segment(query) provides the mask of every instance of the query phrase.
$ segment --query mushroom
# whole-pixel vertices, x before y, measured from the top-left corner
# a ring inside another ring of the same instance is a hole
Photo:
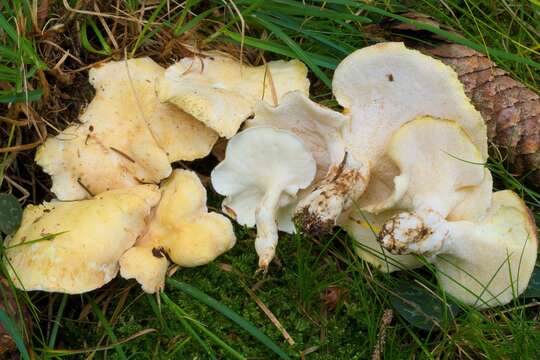
[[[48,202],[36,206],[30,205],[25,208],[21,226],[13,236],[6,239],[4,263],[11,279],[17,288],[28,290],[38,290],[76,294],[83,293],[101,287],[116,276],[119,268],[118,261],[122,254],[133,245],[145,227],[145,220],[159,200],[160,195],[156,185],[139,185],[133,187],[105,192],[89,200],[62,202]]]
[[[163,289],[166,275],[169,263],[165,256],[160,249],[156,249],[144,246],[134,246],[126,251],[119,260],[120,270],[120,275],[126,279],[134,279],[141,285],[144,292],[149,293],[154,293]]]
[[[299,202],[296,212],[296,221],[306,231],[312,234],[327,232],[334,226],[341,213],[352,205],[353,201],[361,197],[375,167],[383,166],[385,150],[392,134],[406,122],[416,117],[426,115],[455,120],[465,131],[479,150],[483,160],[487,160],[487,146],[486,127],[481,117],[468,100],[455,72],[441,62],[417,51],[407,49],[402,43],[381,43],[355,51],[341,62],[334,73],[333,92],[339,104],[344,107],[344,113],[350,116],[350,123],[342,132],[347,152],[347,156],[344,162],[334,165],[326,177],[312,193]]]
[[[91,69],[89,76],[90,82],[96,90],[96,95],[80,118],[80,124],[71,125],[55,137],[49,138],[36,154],[36,161],[53,179],[52,190],[60,200],[74,200],[87,198],[105,191],[145,183],[157,183],[171,173],[170,162],[178,160],[191,160],[207,155],[217,139],[217,134],[190,116],[172,105],[160,103],[155,90],[157,78],[163,75],[165,70],[149,58],[141,58],[115,62],[110,62]]]
[[[253,114],[254,108],[259,99],[276,105],[285,93],[294,90],[298,90],[307,95],[309,90],[309,84],[306,66],[298,60],[284,61],[272,61],[265,65],[254,67],[244,65],[236,60],[220,55],[201,58],[184,58],[177,63],[169,67],[159,84],[159,96],[162,101],[172,103],[201,121],[224,137],[229,138],[236,134],[243,121]]]
[[[293,202],[298,191],[309,186],[316,174],[316,164],[309,149],[300,139],[290,132],[269,127],[254,127],[246,129],[230,139],[226,151],[225,159],[212,171],[211,178],[214,189],[220,194],[226,196],[222,206],[225,211],[232,214],[240,224],[252,227],[257,224],[257,235],[255,246],[259,259],[259,268],[266,270],[274,256],[278,240],[278,229],[290,229],[290,219],[285,216],[280,217],[279,212]]]
[[[386,211],[379,214],[371,214],[367,212],[353,210],[346,216],[345,220],[340,220],[339,224],[349,235],[355,242],[354,250],[359,257],[371,264],[380,271],[388,273],[401,270],[417,268],[423,265],[414,255],[395,255],[386,250],[377,242],[377,238],[382,226],[388,218],[397,213],[395,210]]]
[[[415,209],[425,212],[428,217],[435,215],[445,218],[459,204],[463,201],[473,187],[478,186],[483,182],[485,174],[482,155],[466,133],[456,122],[425,116],[413,120],[407,123],[394,133],[388,144],[386,155],[400,170],[400,174],[393,179],[394,186],[391,195],[380,203],[365,207],[368,211],[376,213],[390,209]],[[480,192],[486,196],[478,201],[478,205],[485,209],[490,206],[484,205],[491,199],[491,193]]]
[[[262,126],[268,126],[292,132],[303,141],[310,150],[317,164],[317,170],[316,181],[323,178],[329,170],[332,164],[338,163],[343,159],[345,152],[340,132],[345,123],[347,118],[341,114],[312,101],[303,93],[299,91],[292,91],[283,96],[279,105],[274,107],[267,103],[260,101],[255,108],[254,118],[246,122],[247,127]]]
[[[137,241],[137,245],[126,252],[120,260],[121,276],[127,279],[134,278],[142,285],[144,291],[152,293],[162,289],[168,263],[167,258],[181,267],[193,267],[206,264],[233,247],[236,241],[231,222],[224,216],[213,212],[209,213],[206,206],[206,191],[195,173],[187,170],[175,170],[170,178],[165,181],[161,188],[162,195],[161,200],[155,211],[144,236]]]
[[[506,304],[523,292],[526,288],[534,268],[537,255],[537,241],[534,221],[524,202],[512,191],[507,190],[494,193],[490,210],[478,221],[441,221],[436,232],[418,232],[411,216],[406,216],[402,213],[394,217],[385,224],[379,236],[379,243],[394,254],[418,254],[427,256],[437,269],[437,276],[443,289],[454,297],[463,302],[479,308],[483,308]],[[391,229],[398,224],[403,230],[399,234]],[[402,236],[407,231],[416,233],[416,237]]]
[[[360,247],[357,253],[367,261],[388,272],[406,268],[418,267],[422,264],[413,257],[391,255],[379,248],[376,239],[382,225],[390,218],[397,215],[401,210],[409,210],[417,221],[422,220],[421,231],[435,232],[440,221],[446,218],[458,219],[484,214],[490,206],[491,198],[491,177],[488,170],[483,168],[481,155],[467,135],[457,123],[428,117],[421,117],[403,125],[392,137],[388,145],[386,161],[393,164],[396,168],[392,192],[385,196],[378,195],[387,191],[381,184],[370,184],[365,194],[370,195],[370,191],[376,194],[369,196],[371,203],[361,197],[357,209],[353,207],[348,215],[339,224],[359,243]],[[407,233],[396,224],[392,231],[401,234]],[[415,236],[417,232],[412,232],[407,235]],[[385,199],[377,203],[374,199]]]

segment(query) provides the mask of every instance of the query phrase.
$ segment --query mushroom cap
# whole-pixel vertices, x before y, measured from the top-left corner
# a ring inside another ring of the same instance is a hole
[[[174,106],[160,103],[155,90],[157,78],[163,75],[164,69],[147,57],[116,62],[110,62],[90,70],[89,79],[96,90],[96,95],[80,118],[81,124],[71,125],[55,137],[49,138],[36,154],[36,161],[53,179],[52,191],[62,200],[74,200],[87,198],[108,190],[137,185],[141,183],[157,183],[171,173],[170,161],[189,160],[207,155],[217,139],[217,134]]]
[[[355,251],[358,256],[379,270],[388,273],[401,270],[417,268],[423,265],[414,255],[395,255],[384,249],[377,241],[377,236],[382,226],[386,220],[398,212],[393,210],[378,214],[374,214],[352,210],[350,214],[344,216],[344,220],[339,221],[339,225],[344,228],[351,238],[356,242]]]
[[[426,116],[418,118],[405,124],[392,136],[387,149],[387,155],[397,166],[400,170],[400,175],[394,177],[394,189],[392,194],[383,202],[374,206],[372,210],[378,212],[393,208],[411,210],[420,208],[433,210],[446,217],[468,195],[471,188],[481,184],[485,176],[482,155],[464,130],[454,121],[438,119]],[[490,193],[480,192],[481,196],[490,197]]]
[[[140,185],[129,188],[109,191],[88,200],[65,202],[44,203],[36,206],[30,205],[25,209],[21,226],[14,236],[7,239],[4,262],[12,280],[18,288],[26,290],[38,290],[76,294],[83,293],[101,287],[115,277],[118,271],[118,261],[121,255],[132,246],[146,226],[145,219],[150,213],[151,208],[158,203],[160,195],[155,185]],[[16,245],[54,234],[58,234],[51,240],[44,240],[26,245]]]
[[[492,204],[492,199],[493,181],[491,173],[486,167],[484,170],[484,178],[480,184],[460,190],[463,195],[463,199],[459,204],[455,206],[447,217],[447,220],[452,221],[467,220],[472,221],[484,216]]]
[[[338,66],[335,71],[332,85],[334,94],[339,103],[351,117],[350,126],[345,128],[343,134],[348,150],[359,160],[370,162],[373,167],[384,153],[386,146],[392,135],[404,123],[416,117],[426,115],[442,118],[453,119],[461,125],[481,152],[483,159],[487,159],[487,142],[486,127],[480,114],[469,101],[455,72],[440,61],[405,47],[403,43],[388,42],[362,48],[347,56]]]
[[[317,164],[317,174],[316,179],[322,179],[332,165],[338,163],[344,158],[345,151],[340,132],[342,127],[346,124],[347,117],[337,112],[311,101],[302,91],[293,91],[284,95],[276,107],[264,102],[259,102],[255,108],[253,119],[247,121],[247,127],[262,126],[268,126],[292,132],[304,142],[310,150]]]
[[[203,58],[184,58],[177,63],[169,67],[159,84],[159,97],[164,102],[169,102],[177,106],[218,132],[220,136],[230,138],[237,132],[244,120],[251,116],[257,101],[261,100],[276,104],[284,94],[297,89],[307,95],[309,90],[309,84],[306,66],[298,60],[284,61],[273,61],[265,65],[254,67],[243,65],[239,61],[220,55]]]
[[[534,220],[522,199],[510,189],[493,193],[492,205],[483,219],[477,224],[465,221],[455,222],[450,222],[450,235],[453,239],[452,249],[436,257],[434,262],[438,270],[438,278],[445,291],[462,301],[480,308],[505,304],[523,292],[527,286],[536,262],[538,242]]]
[[[172,175],[162,186],[162,199],[155,212],[155,216],[150,224],[148,231],[141,243],[144,246],[163,247],[173,262],[184,267],[192,267],[207,264],[234,246],[236,239],[231,222],[225,216],[215,213],[208,213],[206,206],[206,190],[195,173],[184,170],[175,170]]]
[[[141,284],[143,291],[150,293],[154,293],[164,288],[164,281],[168,266],[168,261],[164,255],[150,247],[135,246],[126,251],[119,260],[120,269],[120,273],[123,278],[128,279],[134,278],[137,282]]]
[[[224,212],[230,213],[238,223],[251,227],[255,226],[255,212],[266,192],[271,188],[282,188],[279,207],[291,214],[287,206],[291,203],[299,190],[308,187],[314,178],[316,171],[316,163],[311,153],[305,144],[291,132],[270,127],[254,127],[246,129],[230,139],[227,147],[225,160],[216,166],[212,172],[211,178],[214,189],[220,194],[227,197],[223,203]],[[290,229],[290,218],[284,223],[285,218],[278,213],[278,228],[285,231]]]

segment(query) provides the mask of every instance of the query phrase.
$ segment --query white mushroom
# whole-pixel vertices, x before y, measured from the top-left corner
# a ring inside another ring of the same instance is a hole
[[[129,188],[105,192],[92,199],[79,201],[44,203],[38,206],[30,205],[25,209],[20,229],[10,238],[6,239],[4,263],[11,279],[17,288],[27,290],[38,290],[76,294],[83,293],[101,287],[116,276],[119,268],[118,261],[121,255],[133,245],[146,226],[146,219],[159,200],[160,194],[155,185],[140,185]]]
[[[213,212],[209,213],[206,204],[206,191],[195,173],[185,170],[175,170],[170,178],[165,181],[161,188],[162,195],[160,203],[155,210],[145,235],[137,241],[137,245],[126,252],[120,260],[121,274],[125,279],[134,278],[141,284],[144,291],[152,293],[162,289],[168,264],[167,257],[176,264],[185,267],[193,267],[207,264],[234,246],[236,239],[230,220],[224,216]]]
[[[350,213],[340,223],[361,246],[374,249],[370,251],[359,251],[360,256],[383,270],[390,271],[398,270],[397,261],[402,263],[401,269],[421,266],[417,259],[396,255],[389,255],[384,251],[379,250],[379,255],[372,253],[377,251],[376,239],[382,225],[392,216],[399,217],[399,211],[408,210],[416,223],[419,222],[417,230],[410,232],[410,222],[405,221],[401,224],[394,223],[393,232],[405,236],[416,236],[418,232],[436,233],[440,222],[447,218],[457,219],[484,215],[491,203],[491,177],[488,170],[483,168],[481,155],[464,131],[455,122],[436,119],[429,117],[422,117],[405,124],[393,135],[388,145],[386,161],[395,165],[396,170],[387,170],[395,174],[391,193],[380,196],[380,192],[386,193],[387,188],[378,183],[370,184],[366,193],[368,199],[359,199],[359,206],[353,206]],[[366,224],[368,220],[375,221],[368,229]]]
[[[390,209],[414,209],[431,213],[444,218],[470,194],[470,189],[481,184],[484,180],[485,172],[483,164],[483,158],[480,152],[460,126],[454,121],[437,119],[430,117],[421,117],[407,123],[394,133],[388,144],[386,155],[400,170],[400,174],[393,179],[394,184],[393,191],[388,198],[378,204],[373,204],[367,207],[368,211],[376,213]],[[491,192],[481,192],[486,197],[478,200],[483,209],[491,197]]]
[[[415,223],[403,213],[393,218],[384,225],[379,238],[380,243],[393,254],[406,254],[413,253],[427,256],[436,265],[438,278],[443,288],[454,297],[465,303],[481,308],[506,304],[523,292],[526,288],[534,268],[537,255],[537,241],[534,221],[525,204],[515,193],[507,190],[494,193],[492,205],[487,214],[477,221],[441,221],[436,232],[417,232]],[[397,224],[403,231],[398,233],[392,230]],[[412,232],[416,233],[416,237],[406,236]]]
[[[439,61],[413,50],[406,49],[402,43],[381,43],[355,51],[341,62],[335,72],[333,82],[333,91],[337,100],[351,118],[349,127],[344,128],[343,135],[348,154],[345,162],[335,166],[326,179],[315,191],[300,202],[296,213],[298,223],[307,231],[311,233],[326,232],[334,226],[341,212],[348,208],[365,190],[373,168],[380,166],[390,137],[404,123],[418,116],[429,115],[442,118],[453,119],[462,126],[473,142],[479,149],[484,161],[487,157],[487,146],[486,127],[481,117],[468,100],[455,72],[449,67]]]
[[[292,132],[301,139],[310,150],[317,164],[317,172],[316,181],[323,178],[329,170],[332,164],[338,163],[343,159],[345,151],[340,132],[342,127],[346,124],[346,117],[337,112],[311,101],[303,92],[294,91],[286,94],[282,97],[280,104],[274,107],[264,102],[259,102],[255,108],[253,119],[247,121],[247,127],[262,126],[268,126]]]
[[[174,104],[204,123],[224,137],[230,138],[237,132],[243,121],[253,114],[254,108],[259,99],[273,104],[277,104],[283,95],[289,91],[298,90],[307,95],[309,88],[306,66],[298,60],[284,61],[273,61],[265,65],[254,67],[244,65],[236,60],[220,55],[201,58],[184,58],[167,69],[165,76],[159,83],[159,96],[162,101]]]
[[[316,173],[316,165],[312,155],[307,147],[300,139],[290,132],[269,127],[254,127],[243,131],[230,139],[227,147],[225,160],[218,165],[212,172],[211,176],[213,186],[218,193],[227,196],[223,203],[223,208],[233,215],[240,224],[250,226],[257,225],[257,237],[255,241],[256,250],[259,257],[259,268],[266,269],[274,256],[278,240],[278,228],[282,228],[277,222],[279,209],[285,207],[293,201],[298,191],[310,185]]]
[[[163,75],[164,69],[147,57],[116,62],[110,62],[90,70],[89,80],[96,90],[96,95],[80,118],[81,123],[70,126],[55,137],[49,138],[36,154],[36,161],[53,179],[52,190],[60,200],[74,200],[86,198],[104,191],[136,185],[142,183],[157,183],[171,173],[169,162],[180,160],[191,160],[207,155],[217,139],[217,134],[172,105],[160,103],[155,90],[157,78]]]

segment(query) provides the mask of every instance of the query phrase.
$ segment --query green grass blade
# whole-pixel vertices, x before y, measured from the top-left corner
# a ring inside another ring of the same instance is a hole
[[[492,56],[532,66],[536,68],[540,68],[540,63],[528,58],[519,56],[505,51],[489,48],[486,46],[478,44],[472,41],[448,31],[446,31],[432,25],[410,19],[406,17],[392,13],[382,9],[356,1],[348,0],[315,0],[313,1],[345,5],[361,9],[387,17],[395,19],[407,24],[413,25],[418,28],[443,37],[453,42],[469,47],[482,53],[487,53]]]
[[[110,339],[114,343],[118,343],[118,340],[110,324],[102,312],[92,299],[90,299],[92,308],[94,312],[98,318],[106,333]],[[119,357],[123,360],[128,360],[123,350],[121,345],[115,345],[114,347]]]
[[[284,28],[288,29],[301,34],[318,42],[325,46],[332,48],[338,51],[345,56],[354,50],[354,48],[346,49],[337,42],[331,40],[325,36],[314,33],[305,28],[302,23],[298,21],[294,18],[279,14],[272,14],[271,15],[279,17],[275,18],[269,16],[270,14],[266,14],[261,12],[256,12],[255,15],[260,18],[262,18]]]
[[[188,322],[184,314],[178,306],[163,293],[161,293],[161,296],[164,300],[171,308],[175,313],[179,319],[182,325],[191,337],[195,339],[204,349],[212,359],[216,359],[215,355],[213,351],[207,343],[202,339]]]
[[[66,304],[68,299],[68,295],[63,293],[62,297],[58,310],[54,324],[52,329],[50,339],[49,337],[48,347],[52,349],[54,348],[59,328],[60,324]]]
[[[19,35],[13,27],[4,16],[0,11],[0,27],[11,40],[20,47],[20,48],[35,64],[39,68],[45,68],[46,66],[39,58],[36,53],[32,45],[29,40]]]
[[[192,286],[186,283],[171,279],[167,279],[166,283],[170,286],[180,290],[200,301],[228,318],[253,336],[269,349],[279,356],[282,359],[290,359],[288,355],[266,335],[256,328],[253,324],[242,317],[223,304]]]
[[[263,40],[247,36],[243,40],[245,45],[257,48],[262,50],[267,51],[292,58],[296,58],[295,53],[288,48],[284,46],[268,40]],[[329,57],[323,56],[308,52],[305,53],[312,59],[314,63],[321,67],[328,69],[335,69],[339,60],[335,60]],[[236,42],[240,43],[242,39],[241,35],[228,30],[224,30],[223,33]]]
[[[133,57],[139,47],[143,42],[147,40],[146,34],[151,25],[155,20],[161,11],[164,6],[167,2],[168,1],[162,0],[161,0],[157,7],[155,9],[152,13],[150,17],[146,22],[136,41],[134,46],[131,52],[131,57]],[[151,35],[155,34],[155,32],[152,32]]]
[[[327,87],[331,88],[331,81],[323,71],[312,60],[297,43],[288,36],[281,28],[270,22],[264,19],[252,15],[252,18],[256,20],[257,22],[268,30],[273,33],[285,43],[295,54],[298,58],[304,62]]]
[[[192,29],[193,28],[203,20],[209,16],[215,9],[216,8],[212,8],[207,10],[196,16],[185,24],[176,27],[173,33],[175,37],[177,37]]]
[[[272,10],[276,13],[292,15],[310,16],[319,18],[335,20],[343,20],[356,21],[362,23],[371,23],[371,19],[364,16],[360,16],[350,13],[334,11],[327,8],[308,5],[302,2],[291,0],[274,0],[265,2],[263,7]]]
[[[193,321],[193,325],[201,331],[209,338],[222,348],[234,358],[240,360],[246,360],[246,358],[239,353],[200,323],[196,321]],[[180,319],[189,319],[188,314],[175,303],[166,295],[163,293],[160,294],[167,305],[171,307],[178,317]]]
[[[80,38],[82,46],[88,51],[93,53],[107,56],[111,54],[111,49],[105,41],[95,23],[92,19],[89,19],[81,24],[80,33]],[[88,27],[87,22],[88,22],[96,34],[100,42],[104,47],[100,50],[95,48],[90,42],[88,38],[87,29]]]
[[[194,6],[198,4],[202,0],[187,0],[185,3],[183,8],[177,21],[177,23],[174,27],[174,35],[177,36],[178,30],[179,29],[183,27],[185,20],[188,14],[190,9]]]
[[[39,90],[33,90],[26,93],[27,92],[22,92],[14,94],[12,94],[0,95],[0,103],[12,103],[30,101],[28,102],[38,101],[41,97],[43,93],[42,90],[38,89]]]
[[[8,333],[12,339],[15,343],[21,355],[24,360],[30,360],[30,357],[25,345],[21,334],[12,320],[7,314],[4,310],[0,309],[0,323]]]

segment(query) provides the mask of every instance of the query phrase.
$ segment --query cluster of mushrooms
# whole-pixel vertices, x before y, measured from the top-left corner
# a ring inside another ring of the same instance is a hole
[[[171,162],[196,160],[209,154],[219,137],[228,139],[225,158],[211,173],[212,188],[225,197],[221,210],[241,225],[258,228],[255,243],[260,269],[266,270],[275,256],[279,231],[294,233],[296,223],[304,232],[319,236],[337,225],[345,229],[356,242],[358,255],[384,272],[421,267],[420,254],[435,266],[441,286],[456,299],[480,308],[505,304],[525,290],[534,267],[537,253],[536,227],[524,202],[511,191],[492,192],[492,178],[485,165],[488,156],[486,127],[481,116],[469,101],[454,71],[439,61],[397,43],[381,43],[355,51],[341,62],[333,74],[333,95],[344,110],[339,113],[310,100],[306,67],[300,61],[275,61],[252,68],[217,52],[182,60],[166,69],[147,58],[105,63],[90,70],[90,80],[97,93],[77,123],[45,142],[36,155],[36,161],[52,177],[56,201],[26,207],[21,228],[7,242],[5,261],[15,284],[23,289],[79,293],[98,288],[118,275],[136,279],[147,293],[162,289],[170,262],[184,268],[206,264],[235,245],[235,235],[228,217],[207,211],[205,189],[194,171],[172,169]],[[52,240],[23,243],[52,235]]]

